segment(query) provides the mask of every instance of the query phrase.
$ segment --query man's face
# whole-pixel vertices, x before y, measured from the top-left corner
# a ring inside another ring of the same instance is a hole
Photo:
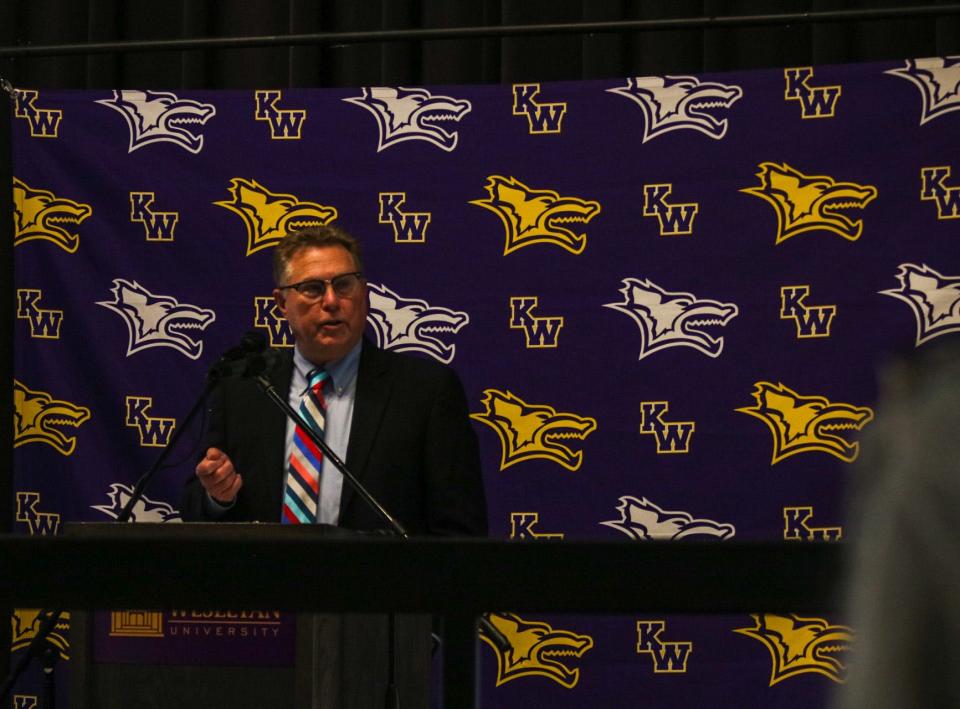
[[[362,337],[368,312],[367,288],[365,282],[361,282],[349,297],[339,297],[328,283],[322,298],[313,301],[291,288],[273,290],[273,294],[280,312],[286,317],[301,351],[306,358],[315,364],[323,364],[343,358]],[[310,247],[297,252],[288,263],[286,283],[296,283],[317,279],[329,280],[358,270],[349,252],[343,246]]]

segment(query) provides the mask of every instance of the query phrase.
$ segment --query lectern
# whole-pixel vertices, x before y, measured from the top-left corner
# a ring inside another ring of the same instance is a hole
[[[383,708],[391,660],[394,664],[395,679],[404,707],[429,707],[431,636],[429,615],[395,615],[392,654],[388,617],[384,614],[335,614],[297,613],[271,608],[238,607],[228,599],[215,593],[216,579],[209,578],[208,570],[196,568],[179,580],[211,588],[208,608],[121,609],[71,613],[71,708],[102,709],[106,707],[236,709],[339,707],[346,709]],[[239,524],[137,524],[137,537],[150,536],[176,546],[176,528],[183,528],[185,541],[200,527],[213,538],[248,540],[260,544],[279,535],[285,539],[349,538],[356,545],[356,532],[316,525]],[[122,538],[131,531],[129,524],[66,524],[65,534],[75,538]],[[118,568],[130,567],[132,573],[150,573],[135,559],[116,558]],[[337,567],[322,575],[337,584]],[[323,557],[310,561],[323,570]],[[303,607],[303,603],[291,602],[292,607]]]

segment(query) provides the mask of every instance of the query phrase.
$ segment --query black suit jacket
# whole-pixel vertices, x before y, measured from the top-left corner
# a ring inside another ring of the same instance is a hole
[[[355,403],[345,463],[350,471],[411,534],[462,535],[485,535],[487,531],[486,506],[480,467],[477,437],[470,422],[466,398],[460,380],[452,369],[436,362],[381,350],[364,338],[360,355]],[[284,413],[270,402],[252,379],[225,379],[212,395],[207,444],[227,452],[244,481],[235,504],[220,520],[276,522],[280,521],[286,420]],[[382,529],[386,526],[345,480],[341,498],[339,526],[357,530]],[[186,483],[180,513],[187,522],[208,520],[203,503],[204,490],[195,476]],[[289,389],[293,370],[292,351],[284,352],[266,375],[285,399]]]

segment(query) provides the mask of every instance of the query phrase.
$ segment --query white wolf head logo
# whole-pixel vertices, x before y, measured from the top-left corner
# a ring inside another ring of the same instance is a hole
[[[181,304],[172,296],[155,295],[135,281],[115,278],[112,287],[113,300],[96,302],[120,315],[128,327],[128,346],[126,356],[153,347],[170,347],[195,360],[202,355],[203,343],[193,338],[215,320],[214,311],[187,304]]]
[[[919,89],[922,99],[920,126],[951,111],[960,110],[960,55],[941,58],[927,58],[907,60],[905,67],[883,72],[911,81]]]
[[[179,99],[174,93],[133,90],[114,90],[112,99],[103,99],[96,102],[119,112],[127,122],[129,130],[129,140],[128,153],[155,142],[170,142],[194,154],[199,153],[203,147],[204,135],[195,135],[195,131],[215,115],[217,109],[212,105],[186,99]]]
[[[899,266],[899,271],[896,277],[900,284],[899,288],[881,291],[878,293],[898,298],[909,305],[915,316],[917,326],[916,347],[938,336],[952,332],[960,332],[960,276],[944,276],[928,266],[905,263]]]
[[[432,306],[422,300],[401,297],[384,285],[369,283],[368,287],[370,304],[368,320],[373,327],[379,346],[384,349],[402,352],[420,352],[448,364],[455,357],[455,345],[447,345],[435,335],[440,334],[455,334],[465,325],[469,323],[468,313]]]
[[[723,337],[712,337],[701,328],[709,326],[724,326],[739,313],[738,305],[699,298],[690,293],[666,291],[648,279],[623,278],[623,286],[619,291],[623,296],[622,302],[603,305],[631,316],[639,326],[642,336],[639,360],[668,347],[687,346],[715,359],[722,353],[724,342]]]
[[[470,101],[439,95],[435,96],[425,89],[413,88],[370,87],[361,89],[363,95],[342,100],[362,107],[372,113],[377,121],[379,132],[378,152],[405,140],[424,140],[448,152],[455,150],[458,140],[458,133],[445,131],[438,123],[442,121],[460,121],[472,108]]]
[[[638,499],[631,496],[620,496],[617,509],[620,514],[620,519],[600,522],[600,524],[613,528],[636,540],[669,540],[699,538],[710,538],[727,539],[734,536],[735,528],[732,524],[722,523],[704,519],[694,519],[689,513],[681,511],[666,511],[646,498]]]
[[[182,522],[180,513],[167,503],[155,501],[143,495],[133,507],[130,522]],[[107,494],[110,504],[104,505],[92,505],[91,508],[103,513],[113,519],[117,519],[133,493],[133,486],[117,483],[112,483]]]
[[[729,109],[743,94],[742,89],[737,86],[713,82],[703,82],[692,76],[668,76],[629,77],[626,87],[608,88],[608,92],[623,96],[637,103],[643,111],[645,118],[643,143],[670,131],[682,129],[693,129],[716,140],[723,139],[728,127],[728,118],[716,119],[706,109]]]

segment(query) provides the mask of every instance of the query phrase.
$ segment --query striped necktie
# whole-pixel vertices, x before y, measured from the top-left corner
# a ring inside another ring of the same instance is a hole
[[[322,453],[298,424],[295,431],[288,467],[281,522],[291,524],[310,524],[317,521],[318,511],[320,473],[323,459]],[[323,436],[324,430],[326,405],[322,390],[329,376],[324,369],[313,369],[307,375],[308,386],[301,399],[299,411],[309,426]]]

